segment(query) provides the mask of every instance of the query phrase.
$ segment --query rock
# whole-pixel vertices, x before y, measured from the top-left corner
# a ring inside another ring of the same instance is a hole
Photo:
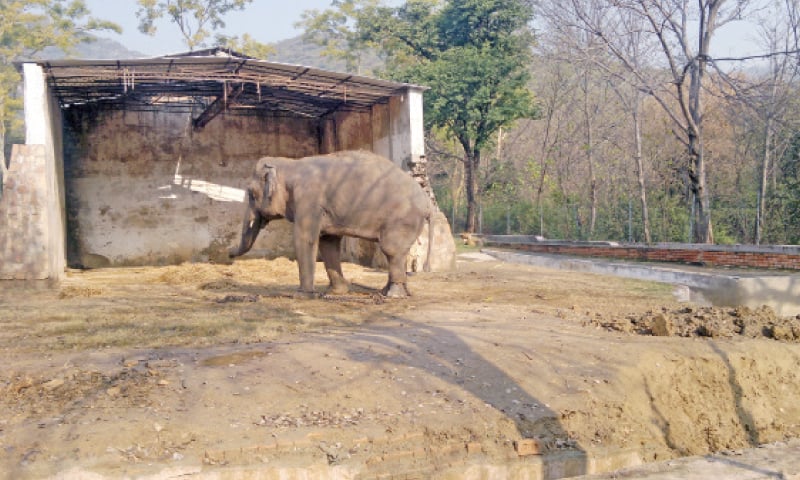
[[[657,313],[653,318],[651,324],[651,330],[653,335],[658,336],[672,336],[674,333],[674,328],[671,320],[668,316],[663,313]]]
[[[535,439],[522,439],[514,442],[514,446],[517,453],[520,456],[538,455],[542,453],[541,444]]]
[[[719,336],[719,333],[715,327],[710,325],[704,324],[700,324],[697,329],[697,335],[705,337],[715,337]]]
[[[83,268],[88,269],[106,268],[112,265],[110,259],[102,255],[97,254],[93,253],[84,253],[80,258],[80,262]]]
[[[106,392],[107,395],[113,398],[119,396],[121,392],[121,388],[118,386],[114,386],[107,389]]]
[[[795,335],[791,326],[787,325],[775,325],[771,327],[769,334],[774,340],[791,341],[795,340]]]
[[[43,384],[43,387],[47,390],[53,390],[63,385],[64,385],[65,382],[63,378],[55,378]]]
[[[468,442],[466,445],[466,449],[468,454],[472,455],[474,454],[478,454],[482,453],[482,447],[481,443],[477,442]]]

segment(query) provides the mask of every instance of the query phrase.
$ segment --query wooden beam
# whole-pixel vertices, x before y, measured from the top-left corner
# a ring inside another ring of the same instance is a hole
[[[214,118],[225,110],[229,104],[235,103],[236,99],[244,92],[244,84],[242,82],[236,90],[232,85],[226,84],[224,88],[223,94],[219,96],[196,118],[192,122],[194,130],[197,131],[201,130]]]

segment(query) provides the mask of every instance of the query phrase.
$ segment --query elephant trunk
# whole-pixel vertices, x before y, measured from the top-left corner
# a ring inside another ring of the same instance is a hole
[[[249,207],[248,208],[243,221],[242,234],[239,247],[235,249],[233,248],[229,250],[229,255],[231,258],[240,256],[246,254],[252,247],[260,231],[267,223],[257,210]]]

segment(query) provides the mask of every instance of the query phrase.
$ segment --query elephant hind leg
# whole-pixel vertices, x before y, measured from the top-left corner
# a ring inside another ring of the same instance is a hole
[[[408,289],[407,283],[394,283],[390,281],[386,286],[382,289],[381,294],[386,297],[395,298],[402,298],[407,297],[412,295]]]
[[[406,264],[407,250],[406,253],[399,255],[390,255],[385,252],[389,266],[389,272],[388,281],[382,292],[383,295],[389,297],[405,297],[411,295],[408,289],[407,284]]]
[[[319,250],[330,282],[329,293],[334,294],[345,294],[349,291],[350,285],[344,277],[342,272],[340,254],[341,236],[325,235],[320,237]]]

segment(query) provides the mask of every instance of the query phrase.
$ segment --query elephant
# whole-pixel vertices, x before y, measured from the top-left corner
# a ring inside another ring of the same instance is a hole
[[[314,297],[314,274],[318,251],[323,262],[330,282],[328,294],[346,294],[351,286],[341,273],[340,246],[343,235],[377,242],[388,261],[388,282],[381,292],[386,297],[405,297],[410,295],[407,285],[406,257],[427,221],[429,228],[428,258],[430,254],[433,227],[429,224],[433,209],[431,199],[413,177],[386,158],[367,151],[345,151],[296,159],[280,157],[264,157],[258,160],[245,194],[246,205],[239,247],[228,250],[231,258],[243,255],[250,250],[259,233],[271,220],[284,218],[293,223],[292,230],[300,282],[298,296]],[[429,259],[425,261],[424,270],[430,271]]]

